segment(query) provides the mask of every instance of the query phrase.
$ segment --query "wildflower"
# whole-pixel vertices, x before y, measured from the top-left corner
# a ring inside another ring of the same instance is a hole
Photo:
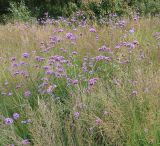
[[[4,122],[5,122],[6,125],[11,125],[13,123],[13,119],[11,118],[5,118]]]
[[[30,91],[25,91],[24,94],[25,97],[29,97],[31,93]]]
[[[26,58],[30,57],[29,56],[29,54],[27,53],[23,53],[23,57]]]
[[[120,49],[121,46],[120,45],[116,45],[115,48],[116,49]]]
[[[94,28],[90,28],[89,31],[92,32],[96,32],[96,29]]]
[[[88,83],[91,87],[92,86],[97,82],[97,78],[93,78],[89,80]]]
[[[50,66],[44,66],[44,68],[43,66],[44,70],[49,70],[50,68]]]
[[[104,59],[104,56],[97,56],[95,57],[96,61],[100,61]]]
[[[15,61],[16,59],[16,57],[12,57],[11,60],[11,61]]]
[[[65,53],[68,51],[63,48],[60,48],[61,51]]]
[[[99,40],[99,36],[96,36],[96,40]]]
[[[134,32],[134,28],[131,28],[129,31],[129,33],[133,34]]]
[[[76,40],[76,36],[71,33],[67,33],[66,36],[66,38],[71,40],[73,40],[71,41]]]
[[[134,39],[133,44],[138,45],[139,43],[136,39],[135,41]]]
[[[103,52],[108,51],[106,52],[111,52],[111,49],[107,47],[105,45],[103,46],[100,48],[99,47],[99,51]]]
[[[19,118],[21,116],[17,113],[13,113],[13,119],[15,119],[15,120]]]
[[[18,67],[18,64],[16,63],[12,63],[12,67]]]
[[[135,90],[133,91],[132,91],[131,95],[137,95],[138,93],[139,92]]]
[[[47,92],[47,93],[51,93],[53,90],[54,89],[58,86],[55,85],[52,85],[48,87]]]
[[[78,84],[78,80],[72,80],[72,84]]]
[[[52,70],[48,70],[45,72],[48,76],[49,75],[53,74],[53,71]]]
[[[79,112],[74,112],[74,115],[75,119],[78,119],[80,115]]]
[[[10,92],[9,91],[8,96],[11,96],[13,94]]]
[[[44,60],[46,59],[39,56],[37,56],[35,57],[36,61],[40,61],[39,62]]]
[[[28,139],[24,139],[22,142],[23,145],[27,145],[30,144],[29,140]]]
[[[73,51],[72,54],[75,55],[78,53],[75,51]]]
[[[24,63],[23,61],[18,64],[21,65],[21,66],[26,64],[25,63],[25,61]]]
[[[102,120],[101,119],[97,117],[95,123],[96,121],[96,125],[100,125],[102,122]]]

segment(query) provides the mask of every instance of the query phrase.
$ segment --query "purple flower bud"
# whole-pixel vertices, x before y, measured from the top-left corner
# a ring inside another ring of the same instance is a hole
[[[24,94],[25,97],[29,97],[31,93],[30,91],[25,91]]]
[[[96,118],[96,125],[100,125],[102,122],[102,120],[100,118]]]
[[[11,96],[13,94],[10,92],[9,91],[8,96]]]
[[[88,82],[89,85],[92,86],[97,82],[97,78],[92,78],[94,79],[90,79]]]
[[[15,120],[19,118],[21,116],[17,113],[14,113],[13,115],[13,119],[15,119]]]
[[[79,112],[74,112],[74,118],[78,119],[80,115]]]
[[[28,139],[24,139],[22,142],[23,145],[29,145],[30,143]]]
[[[95,34],[96,30],[95,28],[90,28],[89,30],[90,32],[94,32]]]
[[[96,61],[100,61],[104,59],[104,56],[97,56],[95,57]]]
[[[134,28],[133,28],[129,30],[129,33],[133,34],[134,32]]]
[[[78,84],[78,80],[72,80],[72,84]]]
[[[29,54],[27,53],[23,53],[23,57],[26,58],[30,57],[29,56]]]
[[[58,86],[54,85],[51,85],[53,86],[49,86],[47,90],[47,93],[51,93],[53,90],[54,89]]]
[[[5,118],[4,122],[5,122],[6,125],[11,125],[13,123],[13,119],[11,118]]]

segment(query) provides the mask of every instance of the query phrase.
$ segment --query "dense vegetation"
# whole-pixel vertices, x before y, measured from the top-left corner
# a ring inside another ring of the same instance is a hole
[[[142,15],[146,15],[148,14],[155,15],[159,13],[160,13],[160,1],[158,0],[47,0],[43,1],[33,0],[0,0],[0,9],[1,21],[5,21],[6,15],[4,18],[4,13],[8,16],[10,16],[12,12],[10,8],[15,8],[21,12],[28,12],[30,17],[39,18],[43,17],[45,12],[48,12],[50,16],[55,16],[53,17],[62,16],[69,16],[73,13],[78,10],[82,10],[86,12],[86,16],[89,17],[98,17],[98,18],[102,17],[107,16],[111,13],[115,13],[119,15],[130,15],[130,12],[133,11]],[[24,7],[25,5],[25,9],[24,11]]]
[[[160,68],[159,64],[160,60],[159,40],[160,36],[159,18],[153,18],[143,19],[134,17],[134,20],[125,19],[109,22],[108,26],[104,25],[100,26],[96,24],[91,26],[87,23],[80,23],[78,25],[65,19],[47,21],[42,25],[26,23],[17,23],[4,25],[0,26],[0,129],[0,146],[20,146],[24,145],[43,146],[160,146],[160,140]]]
[[[160,0],[43,0],[0,0],[0,22],[0,43],[0,146],[22,146],[26,145],[31,146],[160,146],[160,57]]]

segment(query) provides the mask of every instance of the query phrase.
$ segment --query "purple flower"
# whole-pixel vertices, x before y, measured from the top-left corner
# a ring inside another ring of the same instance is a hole
[[[54,89],[58,86],[55,85],[52,85],[48,87],[47,92],[47,93],[51,93],[53,90]]]
[[[31,93],[30,91],[25,91],[24,94],[25,97],[29,97]]]
[[[52,67],[48,66],[45,66],[43,68],[46,70],[48,70]]]
[[[66,36],[66,38],[72,40],[72,41],[76,40],[76,36],[71,33],[67,33]]]
[[[78,53],[75,51],[73,51],[72,54],[75,55]]]
[[[5,118],[4,122],[5,122],[6,125],[11,125],[13,123],[13,119],[11,118]]]
[[[79,112],[74,112],[74,118],[77,119],[78,119],[80,115]]]
[[[97,78],[93,78],[89,80],[88,83],[91,87],[92,86],[97,82]]]
[[[95,57],[96,61],[100,61],[104,59],[104,56],[97,56]]]
[[[16,57],[12,57],[11,60],[11,61],[15,61],[16,59]]]
[[[17,113],[13,113],[13,119],[15,119],[15,120],[19,118],[21,116]]]
[[[96,32],[96,29],[94,28],[90,28],[89,31],[92,32]]]
[[[8,96],[11,96],[13,94],[10,92],[9,91]]]
[[[72,80],[72,84],[78,84],[78,80]]]
[[[27,145],[30,144],[29,140],[28,139],[24,139],[22,142],[23,145]]]
[[[121,46],[120,45],[116,45],[115,48],[116,49],[120,49]]]
[[[102,122],[102,120],[101,119],[97,117],[95,123],[96,121],[96,125],[100,125]]]
[[[111,49],[107,47],[105,45],[103,46],[100,48],[99,47],[99,51],[103,52],[108,51],[106,52],[111,52]]]
[[[47,75],[49,75],[53,74],[53,71],[52,70],[48,70],[44,73]]]
[[[131,28],[129,31],[129,33],[133,34],[134,32],[134,28]]]
[[[107,61],[110,61],[111,59],[111,58],[106,56],[106,57],[103,58]]]
[[[23,53],[23,57],[26,58],[30,57],[29,56],[29,54],[27,53]]]
[[[132,91],[131,95],[137,95],[138,93],[139,92],[135,90],[133,91]]]

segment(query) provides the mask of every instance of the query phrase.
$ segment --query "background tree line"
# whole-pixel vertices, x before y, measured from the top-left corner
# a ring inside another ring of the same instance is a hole
[[[2,16],[6,16],[11,14],[12,12],[13,14],[13,9],[17,9],[17,13],[19,11],[27,11],[30,16],[38,18],[43,17],[44,12],[48,12],[50,16],[56,17],[59,16],[69,16],[74,12],[78,10],[82,10],[90,13],[98,17],[112,13],[117,13],[115,14],[121,15],[125,14],[131,11],[135,11],[143,15],[149,14],[154,15],[160,13],[160,0],[22,0],[0,0],[0,15],[3,20]]]

